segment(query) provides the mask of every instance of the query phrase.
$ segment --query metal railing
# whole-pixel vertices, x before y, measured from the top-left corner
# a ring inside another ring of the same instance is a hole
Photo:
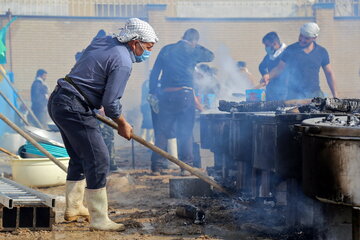
[[[68,16],[91,17],[129,17],[133,16],[142,17],[146,16],[146,6],[149,4],[165,4],[169,2],[166,0],[0,0],[0,14],[4,14],[9,8],[13,15],[24,15],[47,16]]]
[[[360,15],[360,0],[335,0],[335,16],[340,16],[338,17],[345,16],[354,16],[359,17]]]
[[[312,2],[305,0],[261,0],[219,1],[212,1],[200,0],[196,1],[188,0],[181,0],[183,1],[178,1],[174,7],[176,10],[177,17],[192,17],[197,16],[204,17],[227,18],[241,18],[239,17],[248,18],[272,18],[276,17],[280,18],[285,17],[307,17],[313,15],[312,6]]]
[[[9,8],[13,15],[58,16],[100,17],[147,17],[147,4],[167,4],[166,15],[169,17],[214,17],[220,18],[239,17],[306,17],[313,15],[312,5],[316,3],[335,3],[335,16],[360,16],[360,0],[256,0],[0,0],[0,14],[4,14]]]

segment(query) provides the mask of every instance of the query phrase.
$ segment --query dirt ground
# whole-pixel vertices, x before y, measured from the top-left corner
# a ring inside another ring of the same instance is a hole
[[[89,226],[87,222],[64,222],[63,215],[65,202],[64,191],[64,186],[36,189],[39,191],[56,196],[56,220],[52,231],[32,231],[25,229],[20,229],[14,232],[0,233],[0,239],[18,240],[31,239],[41,240],[50,239],[62,240],[85,239],[126,239],[151,240],[220,239],[262,240],[269,239],[308,239],[304,230],[293,230],[289,236],[289,231],[284,231],[284,218],[282,209],[274,208],[270,206],[244,203],[223,196],[199,197],[193,197],[189,199],[177,199],[169,197],[169,179],[180,174],[178,170],[170,170],[159,176],[152,176],[149,171],[150,159],[150,151],[141,146],[135,146],[135,169],[132,169],[131,147],[127,147],[118,150],[116,160],[120,169],[109,176],[107,188],[109,199],[109,217],[116,222],[125,224],[126,228],[125,232],[111,232],[89,231]],[[204,225],[194,224],[192,219],[182,218],[176,215],[175,210],[181,204],[191,204],[203,210],[206,216]]]

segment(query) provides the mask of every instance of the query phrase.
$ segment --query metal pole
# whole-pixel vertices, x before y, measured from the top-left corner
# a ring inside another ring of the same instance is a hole
[[[45,155],[58,166],[66,173],[67,173],[67,167],[64,165],[51,154],[37,142],[30,136],[21,129],[2,114],[0,112],[0,119],[1,119],[12,128],[22,136],[28,141],[32,144]]]
[[[46,128],[48,127],[43,126],[35,115],[31,109],[27,106],[22,98],[16,90],[9,78],[7,77],[5,73],[5,69],[0,64],[0,71],[3,76],[8,83],[9,85],[13,90],[16,94],[18,98],[29,112],[30,114],[36,122],[40,128],[48,129]]]
[[[360,240],[360,212],[359,208],[353,208],[352,211],[352,239],[355,240]]]
[[[14,158],[19,159],[20,159],[20,156],[17,155],[1,147],[0,146],[0,151],[1,151]]]
[[[153,151],[166,158],[170,161],[176,164],[182,168],[188,171],[194,175],[198,177],[212,186],[221,192],[222,192],[230,196],[232,195],[229,192],[216,182],[207,176],[205,175],[197,169],[192,167],[176,158],[163,150],[152,144],[146,141],[140,137],[132,133],[131,138],[133,139],[139,143],[147,147]],[[117,129],[117,125],[115,122],[108,119],[98,114],[95,114],[95,117],[99,120],[106,124],[115,129]]]
[[[135,140],[131,139],[132,151],[132,168],[135,169],[135,158],[134,145],[134,141]]]
[[[4,92],[0,91],[0,94],[3,98],[10,106],[18,115],[24,122],[25,124],[29,126],[30,125],[26,118],[23,116],[11,102],[3,93]]]
[[[13,72],[12,55],[11,38],[11,26],[10,24],[8,30],[9,48],[9,57],[10,67],[10,71]],[[10,23],[12,16],[10,9],[8,9],[8,12],[7,10],[6,14]]]

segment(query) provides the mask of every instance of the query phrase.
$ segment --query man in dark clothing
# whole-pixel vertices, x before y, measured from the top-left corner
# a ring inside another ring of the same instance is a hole
[[[115,171],[118,169],[117,166],[115,159],[114,138],[114,129],[111,127],[100,121],[99,126],[100,130],[103,138],[108,150],[110,158],[110,171]],[[106,36],[106,32],[102,29],[100,29],[96,35],[93,40],[96,38],[101,38]],[[78,61],[81,57],[85,49],[83,49],[80,53],[80,51],[75,54],[75,60]],[[106,117],[103,107],[97,111],[96,112],[101,115],[105,117]]]
[[[157,122],[157,127],[158,134],[155,135],[155,145],[165,150],[168,140],[176,137],[178,142],[179,158],[184,162],[191,165],[193,162],[193,138],[192,134],[195,118],[195,98],[193,89],[194,85],[193,75],[196,64],[203,62],[209,62],[213,60],[214,54],[209,50],[198,44],[199,36],[199,32],[194,29],[188,29],[181,40],[176,43],[168,45],[162,48],[156,60],[150,76],[150,94],[155,94],[159,80],[161,87],[161,92],[159,98],[159,112]],[[160,168],[158,161],[161,157],[157,154],[153,153],[151,159],[153,172],[158,172]],[[161,78],[159,78],[161,72]]]
[[[265,46],[266,55],[262,61],[259,66],[259,70],[262,76],[268,73],[279,64],[282,54],[286,47],[285,43],[281,43],[280,39],[276,32],[269,32],[263,37],[262,42]],[[287,95],[287,82],[288,80],[287,71],[284,71],[277,77],[271,80],[271,81],[266,87],[266,100],[270,101],[281,100],[285,100]]]
[[[64,216],[65,220],[72,221],[76,220],[80,217],[90,218],[90,229],[110,231],[121,231],[125,229],[124,224],[118,224],[110,220],[108,216],[108,206],[106,188],[106,179],[109,169],[109,153],[99,128],[99,121],[95,118],[93,110],[103,107],[106,116],[118,124],[118,134],[129,140],[132,133],[132,128],[121,113],[122,107],[119,100],[123,94],[132,69],[132,63],[145,61],[151,54],[152,48],[158,39],[153,29],[148,23],[136,18],[131,18],[126,23],[119,35],[95,38],[85,50],[68,75],[58,80],[57,85],[49,100],[48,110],[51,117],[60,130],[66,149],[70,156],[66,185],[66,207]],[[84,191],[86,196],[88,209],[83,206]]]
[[[44,125],[46,125],[47,121],[47,113],[46,109],[48,101],[48,87],[45,83],[45,81],[47,77],[47,72],[42,69],[37,70],[37,71],[35,79],[32,84],[31,89],[31,100],[32,102],[31,109],[40,122]]]
[[[108,150],[110,159],[110,171],[117,171],[118,168],[115,160],[115,156],[114,137],[115,139],[114,129],[106,124],[102,122],[99,122],[99,128],[101,133],[104,140],[104,142]],[[97,113],[105,117],[106,117],[105,113],[103,108],[99,109],[101,110],[95,111]]]
[[[320,88],[320,84],[319,77],[320,67],[322,67],[326,77],[328,85],[332,93],[333,97],[337,97],[335,78],[333,71],[331,67],[328,53],[326,49],[315,42],[320,29],[316,23],[305,23],[300,30],[299,41],[287,47],[281,57],[279,64],[268,74],[264,74],[262,81],[267,85],[285,69],[289,70],[289,78],[287,99],[304,99],[318,97],[323,97],[324,95]]]

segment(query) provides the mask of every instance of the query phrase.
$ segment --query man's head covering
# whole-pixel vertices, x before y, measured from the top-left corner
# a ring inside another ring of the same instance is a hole
[[[306,37],[314,38],[318,36],[320,30],[319,26],[315,23],[314,22],[310,22],[303,25],[300,30],[301,35],[305,36]]]
[[[139,40],[143,42],[152,42],[154,43],[158,42],[158,38],[154,30],[150,25],[150,24],[137,18],[130,18],[126,23],[124,28],[121,28],[121,30],[119,34],[115,36],[121,43],[125,43],[130,41],[133,40]]]

